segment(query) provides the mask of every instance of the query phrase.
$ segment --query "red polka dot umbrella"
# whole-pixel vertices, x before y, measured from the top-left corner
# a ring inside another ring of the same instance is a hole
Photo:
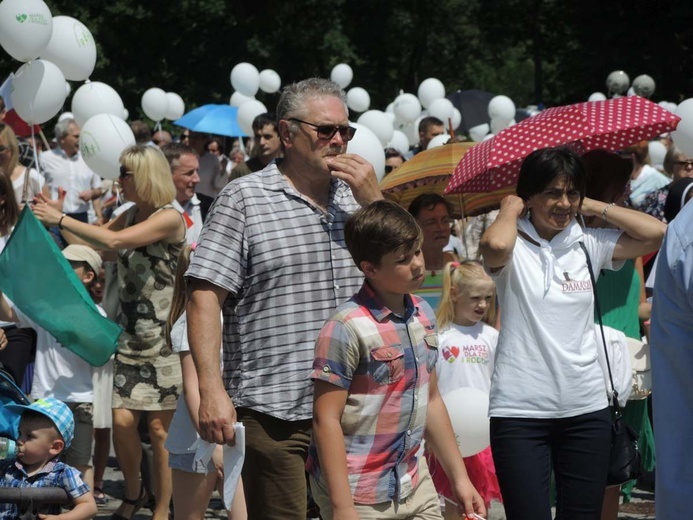
[[[477,145],[464,155],[456,167],[452,177],[445,190],[446,194],[477,192],[493,192],[516,184],[517,176],[524,158],[537,149],[566,144],[581,154],[594,149],[604,149],[610,151],[622,150],[630,145],[675,129],[680,118],[657,104],[637,95],[619,98],[550,108],[502,131],[492,138]]]

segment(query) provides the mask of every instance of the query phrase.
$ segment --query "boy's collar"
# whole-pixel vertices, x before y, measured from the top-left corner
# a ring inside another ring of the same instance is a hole
[[[399,317],[407,321],[413,314],[419,310],[410,294],[404,294],[405,312],[403,317],[399,315],[386,306],[366,278],[358,294],[363,303],[369,311],[378,322],[382,322],[391,314]]]
[[[41,474],[45,473],[49,473],[53,471],[59,462],[59,455],[50,460],[40,469],[31,475],[32,477]],[[15,466],[26,475],[29,476],[24,466],[19,460],[15,461]]]

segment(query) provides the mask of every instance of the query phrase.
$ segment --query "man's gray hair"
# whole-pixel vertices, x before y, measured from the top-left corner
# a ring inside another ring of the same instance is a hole
[[[339,98],[344,105],[346,113],[348,114],[348,108],[346,102],[346,94],[342,88],[336,83],[330,80],[319,78],[310,78],[286,86],[282,91],[276,110],[277,114],[277,120],[288,119],[295,117],[301,119],[307,117],[305,114],[305,106],[310,99],[321,97],[331,96]],[[293,132],[296,125],[291,125]]]
[[[77,124],[74,118],[65,118],[58,122],[55,127],[54,132],[56,140],[60,140],[68,135],[70,125]]]

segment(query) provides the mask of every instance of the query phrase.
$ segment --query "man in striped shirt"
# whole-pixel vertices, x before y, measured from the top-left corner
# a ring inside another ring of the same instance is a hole
[[[242,421],[246,430],[246,459],[243,472],[249,518],[306,519],[306,484],[304,467],[310,435],[312,408],[312,384],[309,378],[315,340],[324,322],[338,305],[349,298],[362,284],[362,276],[352,262],[343,240],[345,219],[360,206],[382,198],[372,166],[360,156],[344,153],[356,129],[350,127],[344,92],[331,81],[313,78],[285,87],[276,109],[284,156],[264,169],[233,181],[220,192],[208,216],[187,276],[191,291],[188,307],[189,339],[200,382],[200,435],[209,442],[232,443],[234,439],[233,423]],[[224,375],[220,376],[218,355],[221,336],[219,312],[223,308]]]

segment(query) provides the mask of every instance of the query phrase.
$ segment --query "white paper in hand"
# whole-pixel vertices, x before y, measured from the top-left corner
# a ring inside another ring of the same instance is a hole
[[[234,427],[235,433],[235,446],[224,445],[223,449],[224,473],[224,491],[223,496],[225,508],[229,511],[232,506],[236,489],[241,475],[245,454],[245,430],[242,423],[235,423]],[[198,439],[197,447],[194,460],[209,464],[217,444]]]

